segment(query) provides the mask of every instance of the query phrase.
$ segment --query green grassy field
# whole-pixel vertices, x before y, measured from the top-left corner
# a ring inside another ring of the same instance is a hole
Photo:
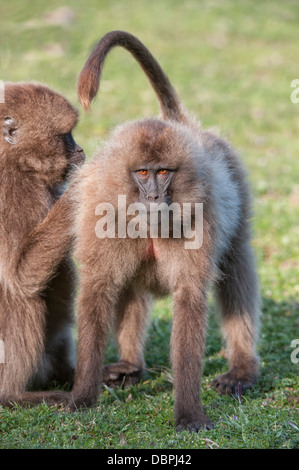
[[[178,434],[174,431],[172,382],[168,346],[171,327],[171,299],[165,299],[156,303],[146,345],[146,356],[149,373],[143,382],[127,390],[103,391],[96,408],[75,414],[43,405],[30,409],[0,409],[0,448],[61,448],[152,449],[241,448],[245,449],[299,448],[299,421],[298,416],[299,364],[291,361],[291,341],[299,336],[299,105],[291,102],[291,81],[299,76],[298,44],[299,40],[299,5],[297,0],[263,0],[259,2],[224,0],[150,0],[123,0],[59,1],[33,0],[29,1],[11,0],[7,2],[0,0],[0,78],[5,81],[38,80],[52,86],[77,106],[76,89],[77,77],[94,44],[109,30],[124,29],[138,36],[150,49],[167,73],[185,105],[200,119],[204,127],[216,127],[237,148],[248,171],[254,198],[254,246],[257,257],[263,303],[263,312],[258,350],[261,358],[261,375],[258,384],[239,401],[230,397],[220,397],[209,386],[214,376],[226,370],[227,364],[221,353],[222,345],[217,315],[212,300],[207,343],[202,392],[202,400],[208,414],[215,424],[215,429],[191,435],[185,432]],[[119,49],[112,52],[106,64],[100,93],[90,114],[82,113],[74,137],[85,150],[88,156],[92,155],[113,126],[126,120],[155,115],[159,111],[156,98],[141,70],[126,51]],[[112,343],[107,352],[107,360],[116,360],[115,348]]]

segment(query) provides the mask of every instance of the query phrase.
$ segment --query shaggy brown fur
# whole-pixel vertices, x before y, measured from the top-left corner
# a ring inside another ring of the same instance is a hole
[[[72,320],[72,297],[74,270],[66,254],[70,246],[71,238],[69,227],[71,223],[71,213],[68,199],[65,195],[59,199],[63,191],[63,182],[69,170],[83,161],[85,153],[72,141],[71,132],[76,124],[78,116],[77,112],[64,98],[48,88],[36,83],[4,83],[4,103],[0,104],[1,137],[0,142],[0,336],[5,352],[5,362],[0,364],[0,404],[7,404],[16,401],[41,401],[47,394],[25,391],[38,387],[44,387],[53,379],[62,384],[72,380],[74,366],[73,357],[73,343],[71,334]]]
[[[85,64],[78,81],[79,100],[87,108],[97,92],[101,73],[105,58],[112,47],[119,45],[129,50],[142,66],[157,94],[162,108],[162,119],[147,119],[122,125],[117,128],[95,158],[91,159],[77,174],[74,186],[75,190],[76,217],[74,230],[77,237],[75,253],[80,265],[80,289],[78,303],[78,358],[71,409],[96,403],[103,377],[101,372],[107,336],[114,319],[121,361],[105,368],[105,379],[110,384],[132,374],[133,378],[145,366],[142,347],[148,309],[147,293],[158,295],[173,294],[174,305],[171,350],[175,392],[175,421],[178,429],[196,431],[201,427],[212,428],[212,423],[203,412],[200,399],[202,360],[204,353],[208,288],[213,280],[222,313],[224,333],[227,341],[230,368],[228,373],[215,379],[214,385],[220,393],[234,393],[239,386],[243,391],[256,381],[258,365],[255,349],[259,310],[258,284],[250,245],[249,206],[249,195],[244,172],[236,154],[224,140],[202,129],[183,108],[163,71],[140,41],[128,33],[116,31],[109,33],[100,41]],[[138,190],[131,173],[150,164],[154,167],[172,169],[173,176],[167,192],[172,203],[203,203],[203,245],[198,249],[186,249],[184,238],[96,238],[95,228],[99,218],[95,209],[99,203],[111,203],[117,212],[118,195],[126,195],[127,207],[138,200]]]

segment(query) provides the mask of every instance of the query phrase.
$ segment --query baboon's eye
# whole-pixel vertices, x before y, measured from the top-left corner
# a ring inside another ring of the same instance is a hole
[[[140,175],[145,176],[149,175],[148,174],[148,170],[142,169],[138,171]]]
[[[169,172],[168,171],[167,169],[160,169],[158,172],[158,174],[165,175]]]

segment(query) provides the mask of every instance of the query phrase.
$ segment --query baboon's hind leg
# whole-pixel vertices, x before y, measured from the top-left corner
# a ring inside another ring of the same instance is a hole
[[[227,343],[227,351],[229,363],[229,372],[218,376],[213,380],[212,384],[220,394],[228,394],[243,393],[256,382],[258,374],[258,360],[256,354],[256,342],[258,330],[260,308],[258,283],[253,254],[248,241],[234,245],[220,267],[223,275],[216,287],[216,292],[222,316],[223,333]]]
[[[148,314],[149,300],[147,295],[143,294],[137,293],[132,289],[128,289],[123,294],[120,299],[116,309],[115,330],[116,337],[119,350],[120,361],[106,365],[104,369],[103,382],[111,388],[122,387],[126,387],[136,384],[140,379],[144,373],[145,363],[143,353],[144,334],[145,332]]]

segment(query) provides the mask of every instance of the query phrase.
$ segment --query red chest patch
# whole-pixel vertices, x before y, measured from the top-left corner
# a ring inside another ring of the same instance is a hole
[[[154,244],[152,239],[150,239],[150,243],[148,247],[147,248],[145,257],[147,261],[152,261],[150,260],[154,259],[158,260],[158,255],[157,250]]]

